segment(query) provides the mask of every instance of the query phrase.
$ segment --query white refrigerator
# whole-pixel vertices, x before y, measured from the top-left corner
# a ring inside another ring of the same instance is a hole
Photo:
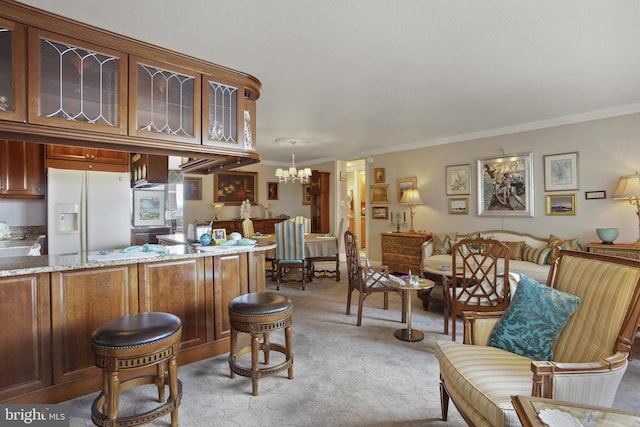
[[[131,245],[131,232],[130,207],[131,202],[129,173],[72,170],[48,168],[47,189],[47,218],[48,251],[49,255],[73,254],[81,252],[120,249]]]

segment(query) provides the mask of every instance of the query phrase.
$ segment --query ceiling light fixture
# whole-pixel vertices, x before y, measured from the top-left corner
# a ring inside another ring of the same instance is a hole
[[[285,183],[289,182],[294,183],[297,181],[303,184],[309,183],[309,179],[312,173],[310,168],[306,168],[298,170],[295,165],[295,158],[294,147],[297,141],[293,140],[288,141],[291,145],[292,165],[288,169],[278,168],[276,169],[275,176],[278,178],[279,182]]]

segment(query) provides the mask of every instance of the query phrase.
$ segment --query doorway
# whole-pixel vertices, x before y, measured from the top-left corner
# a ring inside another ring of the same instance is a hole
[[[347,160],[347,184],[348,206],[348,227],[357,236],[361,252],[366,253],[367,212],[366,193],[366,164],[364,159]]]

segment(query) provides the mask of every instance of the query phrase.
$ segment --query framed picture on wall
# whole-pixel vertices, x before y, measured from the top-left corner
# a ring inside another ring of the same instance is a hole
[[[278,200],[278,182],[268,182],[267,185],[267,195],[268,195],[267,199],[270,200]]]
[[[311,195],[310,191],[311,185],[309,184],[302,184],[302,204],[305,205],[311,205]]]
[[[544,173],[545,191],[554,191],[579,190],[579,175],[578,152],[570,152],[566,153],[547,155],[543,156],[544,162]]]
[[[477,162],[478,210],[478,216],[525,217],[534,217],[533,176],[533,152],[480,159]]]
[[[445,166],[446,178],[446,195],[466,195],[470,194],[470,184],[471,164],[462,164],[460,165],[453,165]]]
[[[371,208],[372,210],[372,219],[378,219],[387,220],[388,218],[388,207],[375,207],[375,206]]]
[[[257,172],[226,171],[214,173],[214,203],[224,203],[227,205],[241,205],[244,200],[248,199],[251,204],[256,204],[258,199],[258,188],[257,184],[258,176]]]
[[[403,194],[405,190],[410,190],[417,189],[417,177],[411,177],[409,178],[403,178],[397,179],[397,193],[398,201],[401,201]]]
[[[183,181],[184,189],[184,200],[202,200],[202,178],[196,177],[185,177]]]
[[[165,191],[149,190],[135,190],[133,193],[133,226],[150,226],[165,225]]]
[[[386,204],[390,203],[389,194],[389,184],[371,184],[370,187],[370,195],[371,203]]]
[[[576,215],[576,199],[575,194],[556,194],[552,195],[546,195],[546,215]]]
[[[374,168],[374,183],[384,183],[385,181],[385,168]]]
[[[468,198],[449,198],[448,201],[448,213],[452,215],[467,215],[469,211],[468,204]]]

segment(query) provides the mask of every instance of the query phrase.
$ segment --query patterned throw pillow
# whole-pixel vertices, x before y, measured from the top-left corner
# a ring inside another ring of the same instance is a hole
[[[577,309],[580,303],[580,298],[576,296],[541,284],[525,275],[521,275],[515,295],[504,314],[491,333],[489,340],[489,345],[536,360],[553,360],[553,353],[552,348],[556,339],[566,325],[570,317]]]
[[[581,251],[582,247],[579,243],[579,238],[567,239],[562,239],[559,237],[551,234],[548,240],[547,247],[552,248],[559,246],[564,250],[570,250]]]
[[[520,241],[516,242],[512,241],[504,241],[503,243],[509,247],[509,260],[523,260],[523,250],[525,243],[524,241]]]
[[[451,248],[456,240],[457,236],[457,232],[453,232],[455,233],[443,234],[432,233],[432,237],[434,252],[434,254],[451,254]]]
[[[535,248],[530,246],[525,243],[522,250],[522,260],[531,262],[540,265],[544,265],[549,264],[549,259],[553,249],[548,247],[542,248]]]

